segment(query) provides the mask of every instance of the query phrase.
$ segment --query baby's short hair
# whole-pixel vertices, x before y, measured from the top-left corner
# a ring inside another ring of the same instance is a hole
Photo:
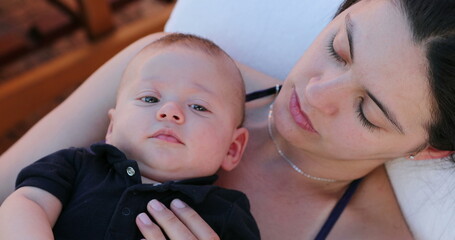
[[[213,42],[209,40],[192,34],[176,33],[171,33],[160,38],[145,47],[157,46],[161,45],[164,46],[168,46],[176,44],[185,46],[191,49],[200,50],[212,56],[224,55],[230,59],[231,59],[229,55],[217,45]]]

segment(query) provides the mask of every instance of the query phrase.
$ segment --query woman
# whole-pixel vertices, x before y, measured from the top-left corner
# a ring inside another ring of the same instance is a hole
[[[387,161],[400,157],[419,159],[447,157],[454,149],[454,109],[455,102],[454,71],[454,28],[454,4],[444,1],[364,0],[351,6],[354,1],[348,1],[338,16],[325,28],[291,71],[277,97],[265,97],[248,103],[246,125],[250,130],[251,138],[242,163],[232,173],[220,172],[219,185],[244,191],[250,198],[252,209],[264,239],[311,239],[320,234],[322,240],[327,233],[330,239],[411,239],[412,235],[400,211],[383,165]],[[101,92],[103,101],[89,95],[106,81],[117,81],[111,77],[120,73],[126,60],[144,44],[155,38],[151,36],[132,46],[94,75],[90,81],[69,99],[73,111],[93,116],[91,121],[84,120],[68,141],[66,133],[53,136],[63,145],[69,144],[82,145],[101,137],[92,131],[100,132],[101,123],[91,129],[83,128],[95,121],[105,121],[101,118],[113,102],[116,84],[109,85],[109,93]],[[159,206],[148,210],[172,239],[187,239],[188,235],[204,240],[213,234],[190,209],[179,203],[171,208],[182,221],[175,218],[172,212]],[[21,160],[19,164],[12,164],[14,154],[33,145],[33,135],[43,132],[70,110],[63,106],[46,119],[1,158],[3,164],[8,163],[6,180],[12,181],[14,173],[28,160]],[[257,90],[273,86],[276,81],[243,67],[248,90]],[[144,214],[136,221],[147,239],[162,239],[163,234],[157,226],[144,220]],[[331,214],[332,209],[340,210],[343,215]],[[346,207],[339,199],[344,199],[350,203]],[[82,110],[75,107],[79,100]],[[9,190],[1,190],[4,195]]]

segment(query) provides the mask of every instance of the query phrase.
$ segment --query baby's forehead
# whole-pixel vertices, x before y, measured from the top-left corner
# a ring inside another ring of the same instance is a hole
[[[180,66],[174,62],[170,62],[166,60],[166,56],[172,56],[173,59],[178,59],[177,61],[189,63],[198,62],[202,62],[202,64],[194,65],[195,70],[200,69],[200,72],[208,73],[209,71],[213,76],[206,81],[225,84],[227,87],[238,85],[243,87],[243,80],[237,67],[233,60],[231,59],[225,54],[221,52],[215,54],[204,51],[198,48],[189,48],[180,44],[175,44],[171,46],[150,46],[143,50],[138,55],[133,61],[134,63],[129,65],[128,68],[134,68],[153,67],[154,64],[161,64],[161,61],[165,61],[167,65],[171,65],[175,68],[174,71],[178,71]]]
[[[153,83],[176,78],[181,82],[189,84],[187,86],[196,85],[203,86],[204,89],[221,93],[227,91],[231,92],[243,89],[243,81],[234,64],[221,56],[211,56],[204,53],[199,53],[193,58],[194,54],[191,52],[185,54],[181,54],[170,51],[158,50],[160,51],[151,51],[142,55],[131,62],[125,72],[124,77],[127,82],[135,82],[139,80],[149,79],[147,83]]]

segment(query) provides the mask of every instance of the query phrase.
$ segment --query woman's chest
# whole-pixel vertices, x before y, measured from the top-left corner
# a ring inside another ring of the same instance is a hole
[[[246,165],[220,178],[228,188],[238,189],[246,193],[251,203],[251,210],[258,224],[262,239],[278,239],[283,240],[292,239],[313,239],[323,226],[339,198],[322,198],[316,194],[312,194],[300,187],[292,184],[291,174],[282,174],[286,171],[276,166],[269,166],[275,171],[267,171],[263,164]],[[380,170],[378,174],[373,174],[373,178],[367,177],[361,184],[329,234],[327,239],[413,239],[398,206],[392,189],[384,171]],[[274,172],[282,173],[276,176]]]

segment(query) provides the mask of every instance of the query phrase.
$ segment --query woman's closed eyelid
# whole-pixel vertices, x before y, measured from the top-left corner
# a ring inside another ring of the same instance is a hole
[[[389,121],[375,101],[368,97],[365,97],[361,106],[359,105],[358,115],[359,114],[361,113],[359,111],[362,107],[361,111],[364,118],[363,120],[368,122],[377,129],[382,129],[387,130],[389,127]]]
[[[381,128],[371,122],[367,117],[364,110],[365,108],[365,98],[361,97],[360,98],[359,103],[358,103],[356,111],[357,118],[358,118],[362,125],[363,126],[368,129],[368,130],[374,132],[372,131],[376,130]]]
[[[336,50],[334,45],[337,34],[335,33],[330,39],[329,43],[327,47],[327,49],[331,57],[335,59],[338,62],[344,65],[348,64],[347,63],[347,61],[343,58],[340,55]]]

